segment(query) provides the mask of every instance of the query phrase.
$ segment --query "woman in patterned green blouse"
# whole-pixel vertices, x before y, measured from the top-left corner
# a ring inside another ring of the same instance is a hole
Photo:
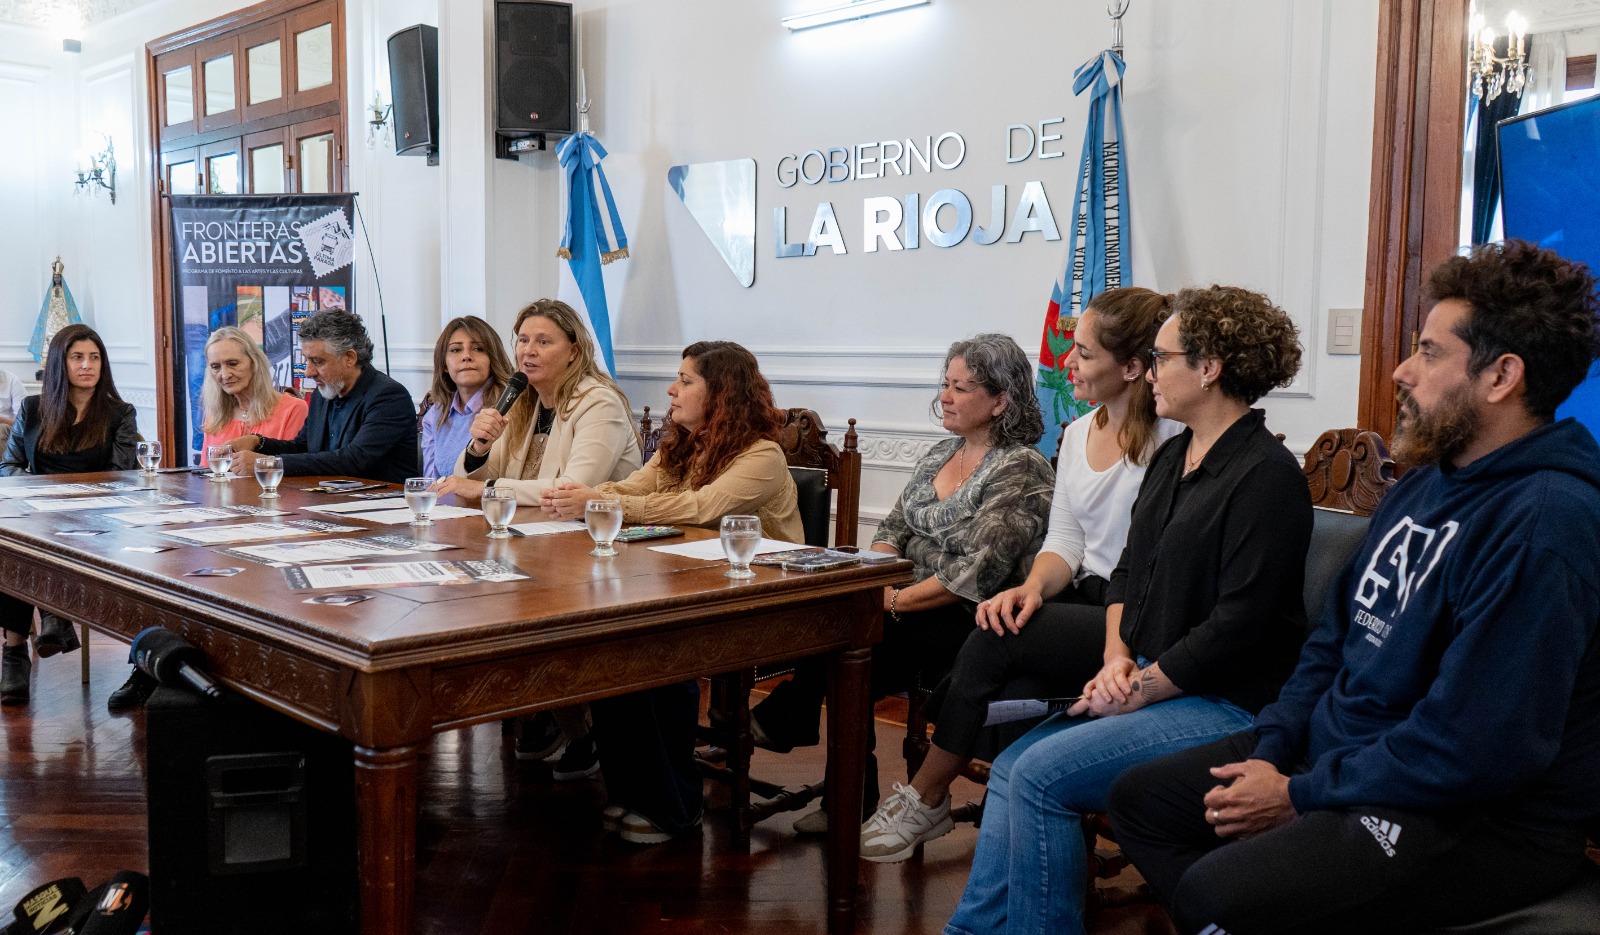
[[[951,345],[943,367],[941,388],[931,410],[953,437],[938,442],[920,459],[893,509],[881,524],[870,548],[912,560],[915,583],[900,589],[884,589],[884,639],[873,651],[871,685],[874,699],[943,679],[972,629],[976,603],[1023,581],[1045,535],[1055,472],[1034,446],[1044,432],[1030,360],[1008,335],[982,333]],[[820,710],[826,690],[826,671],[818,660],[809,660],[751,711],[756,745],[780,751],[818,743]],[[869,808],[879,800],[875,757],[869,756],[864,804]],[[795,822],[798,832],[825,831],[827,817],[818,811]]]

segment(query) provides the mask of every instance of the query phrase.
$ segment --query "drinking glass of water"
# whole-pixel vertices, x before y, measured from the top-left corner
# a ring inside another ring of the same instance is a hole
[[[585,515],[586,527],[596,547],[588,554],[598,557],[610,557],[618,554],[611,544],[623,525],[623,509],[621,501],[617,499],[591,499],[586,502]]]
[[[429,514],[437,499],[437,493],[433,488],[436,478],[426,477],[406,478],[404,485],[404,494],[406,501],[414,516],[409,526],[416,528],[430,527],[433,523],[429,518]]]
[[[721,524],[721,543],[731,566],[724,576],[736,579],[748,579],[756,576],[749,566],[761,541],[760,517],[748,515],[728,515],[723,518]]]
[[[486,487],[481,498],[482,512],[491,529],[486,538],[497,539],[507,539],[513,537],[507,528],[517,507],[515,491],[509,488],[493,487]]]
[[[230,444],[210,445],[206,450],[207,462],[212,472],[208,480],[215,482],[225,482],[229,471],[233,462],[234,452]]]
[[[278,456],[263,456],[256,459],[254,466],[255,476],[261,487],[260,499],[275,499],[279,497],[277,490],[283,476],[284,470],[282,458]]]
[[[139,441],[136,446],[136,458],[143,474],[153,477],[156,473],[162,456],[162,444],[158,441]]]

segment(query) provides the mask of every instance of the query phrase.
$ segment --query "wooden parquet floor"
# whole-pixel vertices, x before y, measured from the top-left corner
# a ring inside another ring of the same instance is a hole
[[[628,845],[602,834],[599,814],[605,795],[599,782],[556,783],[543,764],[518,762],[496,724],[438,735],[424,763],[418,862],[417,931],[429,935],[555,935],[769,933],[773,935],[815,935],[826,931],[824,867],[819,842],[796,838],[790,827],[797,813],[773,817],[756,828],[748,854],[729,846],[725,793],[708,784],[711,808],[703,831],[654,848]],[[109,715],[103,699],[127,677],[126,646],[99,635],[92,642],[92,681],[82,686],[76,653],[36,662],[32,705],[3,711],[5,757],[0,780],[0,918],[29,890],[45,880],[78,875],[92,886],[120,869],[147,870],[143,712]],[[862,864],[861,935],[916,935],[941,931],[965,884],[977,831],[962,824],[909,861],[891,865]],[[814,781],[824,772],[821,747],[779,756],[758,750],[756,774],[785,783]],[[903,702],[880,705],[879,748],[884,764],[884,787],[899,776]],[[957,803],[982,796],[980,788],[964,782],[955,791]]]

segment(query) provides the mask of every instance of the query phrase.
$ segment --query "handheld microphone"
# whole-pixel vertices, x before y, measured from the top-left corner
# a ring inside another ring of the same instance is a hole
[[[17,904],[14,911],[14,921],[0,931],[0,935],[34,935],[55,928],[55,923],[83,899],[87,891],[81,879],[73,877],[56,880],[44,884],[26,894]]]
[[[528,385],[528,380],[526,375],[520,371],[514,373],[493,408],[502,415],[506,414],[517,399],[526,389]],[[492,444],[488,439],[476,439],[486,445]]]
[[[170,630],[157,626],[144,629],[135,638],[130,650],[130,660],[136,667],[164,685],[173,686],[183,682],[213,700],[221,700],[221,690],[201,667],[204,657],[200,650]]]
[[[75,908],[66,927],[62,931],[64,935],[135,935],[148,912],[149,881],[145,875],[131,871],[121,871],[90,892]]]

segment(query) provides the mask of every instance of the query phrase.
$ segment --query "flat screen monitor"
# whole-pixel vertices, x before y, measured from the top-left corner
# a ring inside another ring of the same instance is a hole
[[[1592,272],[1600,276],[1600,96],[1595,96],[1501,121],[1498,127],[1505,237],[1525,239],[1587,264]],[[1557,417],[1574,416],[1600,438],[1600,363],[1557,412]]]

